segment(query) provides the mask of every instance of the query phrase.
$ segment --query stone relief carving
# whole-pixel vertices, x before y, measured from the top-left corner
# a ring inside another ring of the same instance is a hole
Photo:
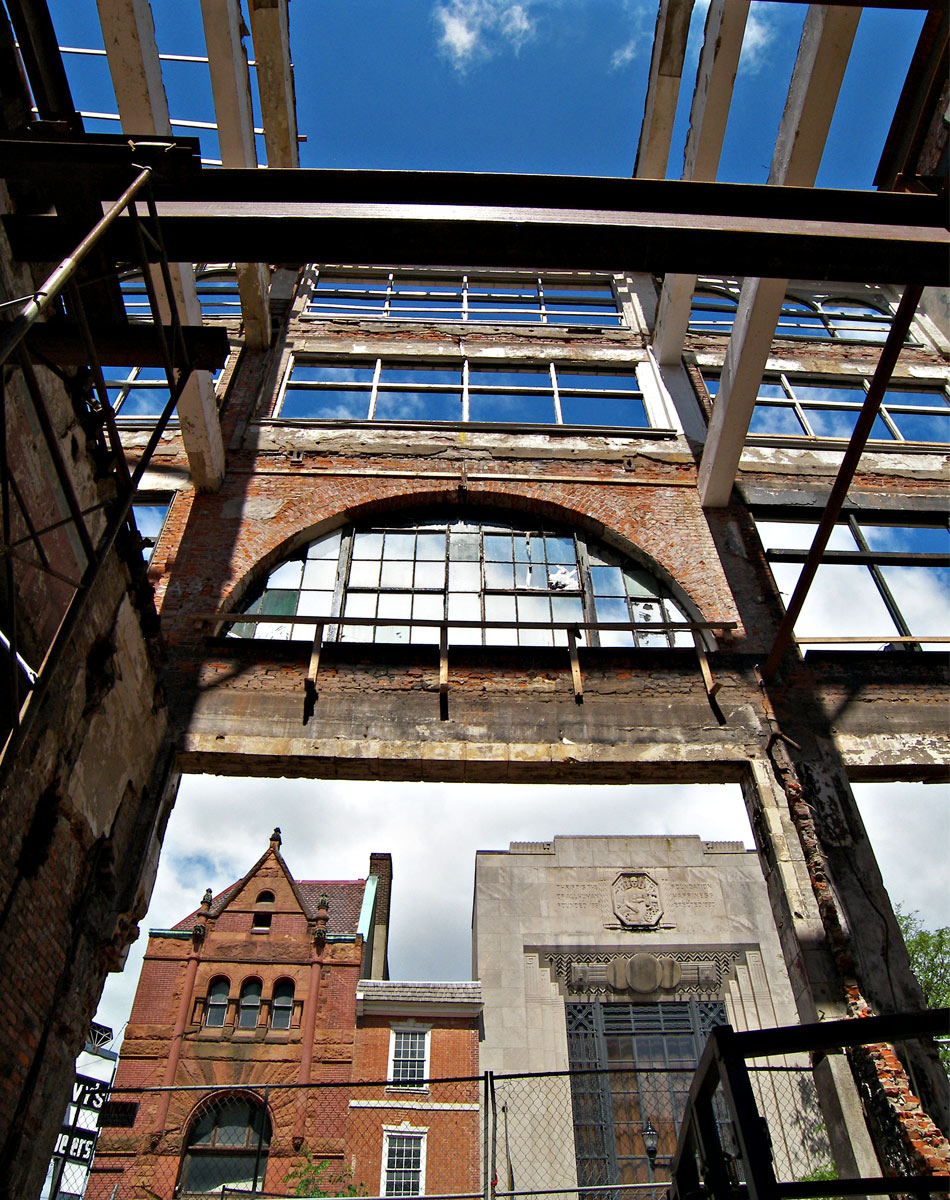
[[[630,871],[619,874],[614,881],[611,888],[611,895],[614,912],[623,926],[629,928],[654,928],[659,922],[663,912],[660,902],[659,888],[655,880],[644,871]]]

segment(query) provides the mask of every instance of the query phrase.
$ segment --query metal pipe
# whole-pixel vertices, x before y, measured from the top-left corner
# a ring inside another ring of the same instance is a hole
[[[6,362],[10,355],[23,339],[29,330],[46,311],[76,272],[84,259],[148,180],[152,172],[151,168],[145,167],[102,218],[78,245],[72,254],[65,257],[43,283],[21,313],[11,322],[0,329],[0,365]]]
[[[919,284],[906,287],[870,383],[866,398],[838,471],[811,547],[777,633],[771,652],[761,673],[766,682],[772,681],[792,636],[795,623],[799,616],[842,508],[907,335],[923,290]]]

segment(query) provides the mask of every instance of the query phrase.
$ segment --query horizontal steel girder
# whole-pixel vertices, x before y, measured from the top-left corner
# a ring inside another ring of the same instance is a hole
[[[944,283],[948,233],[932,224],[900,225],[666,211],[609,211],[431,205],[270,203],[252,206],[214,201],[201,203],[174,202],[159,205],[162,236],[170,261],[247,261],[380,263],[432,266],[455,264],[476,268],[513,267],[558,270],[644,270],[660,274],[668,271],[803,279],[934,284]],[[3,222],[16,258],[44,262],[67,254],[80,233],[53,216],[8,216]],[[105,243],[116,262],[132,259],[134,248],[132,222],[117,219]]]

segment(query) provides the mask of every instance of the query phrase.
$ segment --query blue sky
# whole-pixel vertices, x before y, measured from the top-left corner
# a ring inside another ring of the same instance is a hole
[[[302,165],[315,167],[459,170],[626,176],[632,171],[642,114],[656,6],[627,0],[452,0],[434,4],[410,0],[295,0],[290,10],[299,123]],[[825,186],[869,187],[896,100],[922,21],[922,13],[869,9],[863,13],[819,182]],[[728,181],[764,182],[804,16],[805,5],[753,2],[719,177]],[[198,5],[158,0],[153,6],[160,52],[201,55],[205,50]],[[173,117],[213,121],[213,109],[205,65],[165,63],[166,88]],[[66,64],[78,106],[89,111],[115,110],[105,60],[69,55]],[[54,22],[62,44],[102,48],[93,0],[51,0]],[[706,4],[695,8],[669,174],[678,178]],[[218,157],[214,134],[201,134],[205,156]]]

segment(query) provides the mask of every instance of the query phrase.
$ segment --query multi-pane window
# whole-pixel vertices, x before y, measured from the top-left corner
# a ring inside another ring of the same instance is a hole
[[[915,523],[910,514],[850,515],[836,525],[795,627],[796,636],[807,645],[809,637],[876,638],[878,646],[889,646],[889,636],[946,636],[950,598],[950,531],[945,517],[934,517],[931,524]],[[778,588],[786,602],[793,591],[818,524],[769,519],[768,510],[759,510],[756,523]]]
[[[303,315],[323,319],[334,317],[389,318],[403,320],[454,321],[564,325],[622,326],[624,322],[610,278],[523,274],[457,273],[355,270],[351,273],[329,268],[318,273]]]
[[[238,1027],[244,1029],[253,1029],[257,1027],[261,1003],[262,985],[258,979],[248,980],[242,985],[239,1002]]]
[[[569,1059],[573,1073],[571,1084],[578,1183],[585,1187],[600,1184],[638,1184],[668,1178],[693,1074],[710,1028],[727,1022],[724,1007],[717,1001],[694,1001],[651,1004],[603,1003],[570,1003],[566,1005]],[[649,1162],[643,1132],[650,1126],[658,1139],[655,1163]]]
[[[212,1099],[195,1122],[186,1140],[177,1195],[197,1195],[220,1194],[229,1189],[239,1192],[257,1192],[262,1186],[266,1172],[272,1131],[271,1122],[264,1108],[254,1100],[240,1096],[221,1096]]]
[[[388,1197],[418,1196],[423,1194],[424,1174],[425,1132],[406,1133],[387,1129],[384,1134],[382,1195]]]
[[[885,302],[830,295],[799,296],[789,295],[784,300],[775,330],[775,337],[834,340],[854,342],[884,342],[890,327],[891,311]],[[689,327],[692,332],[708,334],[722,333],[731,334],[737,310],[740,288],[737,284],[702,288],[693,296]]]
[[[241,317],[241,305],[236,271],[233,263],[200,263],[195,265],[195,287],[203,317]],[[120,284],[125,310],[130,322],[152,321],[152,315],[145,283],[141,272],[133,272],[121,277]]]
[[[142,554],[146,562],[151,562],[155,547],[162,530],[170,505],[170,500],[149,501],[143,500],[133,504],[132,511],[136,526],[142,540]]]
[[[135,420],[153,422],[160,416],[168,402],[170,394],[165,371],[162,367],[107,367],[102,368],[109,400],[119,420]]]
[[[207,995],[205,1007],[205,1025],[209,1027],[223,1027],[226,1017],[229,994],[229,980],[225,977],[218,977],[211,981]]]
[[[447,622],[449,641],[455,644],[566,646],[567,628],[575,623],[594,622],[641,627],[583,630],[580,640],[590,645],[637,647],[693,646],[688,630],[651,630],[648,626],[688,620],[666,586],[646,569],[605,546],[573,531],[460,518],[387,525],[353,526],[324,535],[269,573],[262,591],[241,611],[287,617],[287,622],[231,625],[230,636],[312,640],[314,627],[293,622],[295,616],[325,617],[327,640],[438,644],[440,623]],[[341,615],[364,623],[334,625],[330,619]],[[409,619],[432,624],[410,626]]]
[[[270,1020],[271,1028],[275,1030],[290,1030],[294,1003],[295,986],[293,980],[285,979],[279,981],[275,984],[272,998]]]
[[[847,381],[781,375],[768,377],[761,383],[749,428],[749,434],[776,437],[850,438],[866,398],[870,379]],[[938,382],[929,387],[919,383],[911,386],[895,385],[888,388],[870,434],[870,439],[888,442],[919,442],[950,443],[950,391]],[[706,379],[707,389],[714,395],[718,390],[719,379]]]
[[[391,359],[318,361],[294,360],[288,369],[275,414],[279,419],[334,420],[423,421],[597,426],[627,428],[650,428],[650,421],[635,370],[611,370],[542,362],[531,366],[491,365],[480,362],[432,363]]]
[[[426,1057],[428,1032],[424,1030],[411,1030],[393,1029],[391,1033],[392,1042],[391,1046],[392,1060],[390,1078],[393,1083],[411,1087],[422,1087],[426,1076]]]

